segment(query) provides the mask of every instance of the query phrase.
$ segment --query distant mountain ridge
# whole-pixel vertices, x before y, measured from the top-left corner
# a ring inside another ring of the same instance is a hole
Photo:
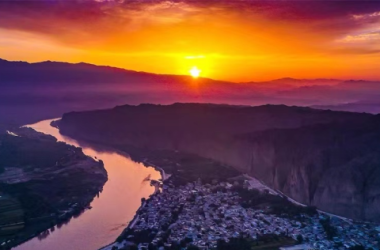
[[[334,105],[320,105],[312,106],[312,108],[340,111],[357,112],[363,112],[363,110],[371,111],[371,113],[378,114],[380,113],[380,100],[370,100],[368,101],[361,101],[350,103],[345,103]]]
[[[106,66],[100,66],[84,63],[78,63],[74,64],[62,62],[57,62],[47,61],[35,63],[19,62],[12,62],[4,60],[0,60],[0,84],[19,83],[32,83],[45,84],[43,83],[53,84],[57,82],[80,82],[85,83],[84,80],[89,80],[97,82],[102,82],[106,81],[110,82],[119,81],[124,77],[129,76],[129,77],[137,75],[141,76],[152,75],[151,74],[128,70]]]
[[[66,73],[75,73],[75,72],[92,73],[98,71],[109,76],[112,74],[121,74],[119,75],[114,75],[120,77],[126,74],[142,76],[151,76],[174,77],[182,77],[191,78],[187,75],[176,75],[158,74],[140,71],[129,70],[127,69],[110,66],[100,65],[96,65],[82,62],[76,63],[72,63],[53,61],[45,61],[32,63],[21,61],[8,61],[0,58],[0,71],[2,79],[0,83],[9,80],[15,81],[18,78],[28,77],[24,75],[14,75],[19,71],[24,73],[28,70],[38,71],[39,74],[43,70],[55,70],[55,74],[61,71],[65,71]],[[243,82],[239,84],[268,85],[265,87],[278,87],[279,85],[289,85],[295,87],[305,86],[334,85],[343,82],[346,80],[330,79],[298,79],[286,77],[287,78],[273,79],[275,80],[256,82]],[[235,83],[226,81],[207,79],[213,81],[229,83]],[[50,80],[48,76],[47,78],[42,78],[42,80]],[[97,77],[91,76],[87,76],[95,79]],[[108,80],[113,80],[116,78],[112,77]],[[117,79],[119,82],[125,79]],[[73,72],[67,72],[68,70],[72,70]],[[49,76],[48,72],[43,72]],[[75,80],[75,74],[73,78]],[[77,80],[83,80],[82,78]]]
[[[298,79],[286,77],[287,78],[274,79],[274,80],[259,82],[248,82],[248,84],[257,85],[255,86],[266,88],[276,88],[279,90],[284,90],[296,88],[301,87],[325,86],[331,86],[336,85],[346,80],[330,79],[322,79],[324,78],[317,79]]]
[[[253,82],[239,83],[203,78],[194,79],[186,75],[164,75],[141,72],[106,66],[100,66],[84,63],[69,63],[48,61],[36,63],[16,62],[0,60],[0,123],[7,122],[22,124],[48,118],[58,117],[64,112],[75,110],[86,110],[110,107],[124,103],[137,104],[146,102],[150,103],[169,104],[177,102],[222,103],[237,105],[248,105],[252,106],[268,104],[281,104],[301,106],[325,107],[346,110],[342,105],[348,103],[373,102],[380,99],[380,82],[374,81],[346,81],[330,79],[303,79],[285,78],[262,82]],[[378,113],[379,109],[373,106],[363,105],[358,105],[351,109],[360,112]]]

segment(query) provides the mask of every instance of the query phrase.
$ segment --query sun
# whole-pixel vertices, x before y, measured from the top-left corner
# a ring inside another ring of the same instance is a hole
[[[189,72],[190,72],[190,75],[194,78],[200,77],[199,76],[201,72],[202,71],[195,66],[191,68]]]

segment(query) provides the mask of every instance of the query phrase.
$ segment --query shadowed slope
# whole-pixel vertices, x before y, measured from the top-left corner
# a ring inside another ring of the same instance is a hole
[[[324,210],[357,219],[380,220],[380,214],[376,209],[380,201],[380,182],[373,173],[379,172],[380,146],[379,142],[380,134],[380,117],[365,114],[325,111],[306,108],[269,105],[254,107],[203,104],[177,104],[166,106],[144,104],[137,106],[122,106],[109,110],[69,113],[64,115],[59,125],[62,133],[75,137],[118,146],[128,144],[143,148],[179,150],[214,159],[234,167],[242,172],[248,173],[301,202],[319,207]]]

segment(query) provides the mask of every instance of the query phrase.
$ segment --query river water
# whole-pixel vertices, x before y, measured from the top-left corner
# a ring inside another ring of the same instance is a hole
[[[148,198],[154,191],[154,187],[150,186],[150,182],[143,180],[150,175],[152,179],[157,180],[161,178],[160,172],[151,167],[146,167],[142,164],[134,162],[127,156],[120,154],[115,151],[78,142],[66,136],[62,136],[56,128],[50,126],[51,120],[46,120],[28,126],[40,132],[54,136],[59,140],[75,146],[81,147],[86,155],[103,160],[105,168],[108,174],[108,180],[104,186],[103,192],[91,202],[92,209],[86,211],[77,218],[71,219],[69,223],[59,228],[57,228],[44,239],[34,238],[13,249],[20,250],[95,250],[113,242],[122,231],[133,218],[137,210],[141,204],[141,198]]]

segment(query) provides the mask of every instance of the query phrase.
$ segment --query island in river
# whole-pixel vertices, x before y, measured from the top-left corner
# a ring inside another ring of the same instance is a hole
[[[107,173],[101,160],[97,161],[85,155],[80,148],[57,141],[54,137],[37,132],[30,128],[22,127],[0,132],[0,249],[9,249],[25,241],[38,235],[42,235],[54,226],[68,222],[72,217],[78,215],[89,206],[94,197],[100,193],[107,179]]]

